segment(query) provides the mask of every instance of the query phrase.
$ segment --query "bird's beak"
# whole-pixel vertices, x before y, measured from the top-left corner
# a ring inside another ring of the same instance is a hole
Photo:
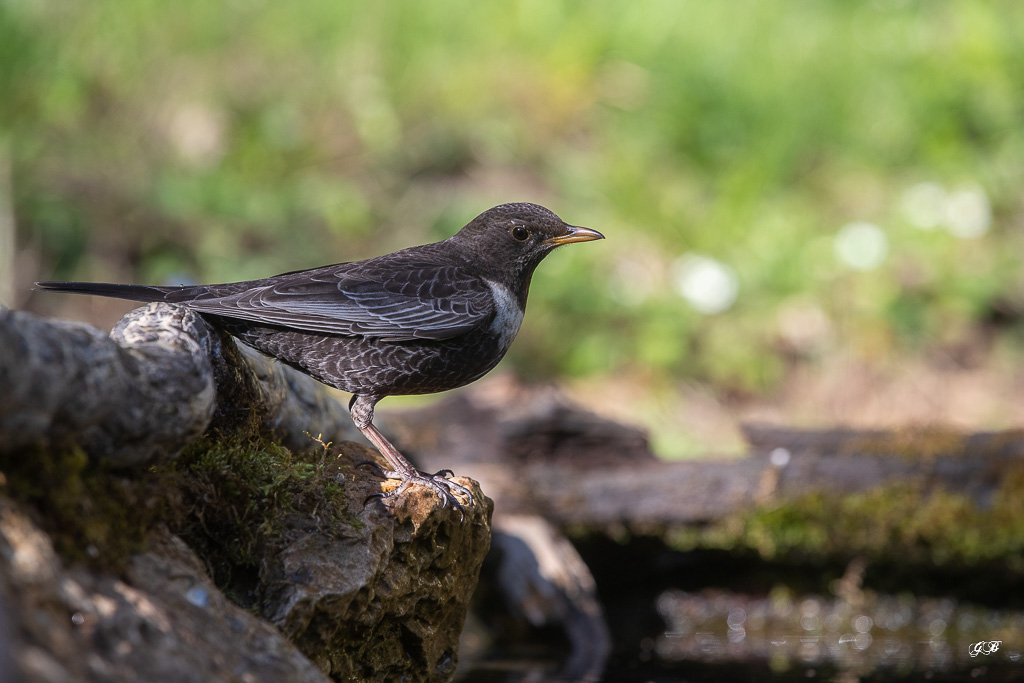
[[[599,232],[595,230],[583,227],[575,226],[566,226],[568,233],[544,240],[543,243],[557,246],[577,242],[581,242],[604,239],[604,236]]]

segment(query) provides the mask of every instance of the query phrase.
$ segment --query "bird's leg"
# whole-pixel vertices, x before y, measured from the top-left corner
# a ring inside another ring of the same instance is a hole
[[[453,473],[449,470],[442,470],[433,474],[422,472],[415,468],[384,436],[372,423],[373,411],[378,398],[365,395],[354,395],[349,405],[350,414],[356,426],[377,449],[383,456],[392,469],[387,471],[377,466],[384,478],[401,480],[401,484],[392,492],[373,494],[369,497],[389,498],[402,493],[414,484],[424,485],[432,489],[442,499],[444,507],[449,503],[461,510],[463,506],[454,494],[457,492],[465,494],[470,504],[474,501],[472,494],[467,488],[447,479]]]

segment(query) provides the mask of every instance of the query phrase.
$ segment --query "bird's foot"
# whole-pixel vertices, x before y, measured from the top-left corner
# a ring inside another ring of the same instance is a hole
[[[386,470],[374,461],[363,461],[356,466],[368,465],[377,469],[378,473],[386,479],[395,479],[401,482],[398,487],[388,492],[371,493],[366,500],[374,498],[387,499],[399,495],[415,484],[431,488],[442,501],[442,509],[450,504],[462,513],[464,509],[463,503],[456,497],[455,493],[462,493],[468,500],[468,504],[472,505],[474,498],[472,492],[467,488],[449,479],[454,474],[451,470],[443,469],[433,474],[414,469],[407,471]]]

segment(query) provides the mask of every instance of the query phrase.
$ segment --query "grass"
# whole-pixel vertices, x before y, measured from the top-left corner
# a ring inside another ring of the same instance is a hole
[[[1019,188],[1024,185],[1024,94],[1018,83],[1024,64],[1024,6],[1014,2],[707,3],[652,0],[636,3],[539,2],[373,5],[311,1],[296,5],[210,5],[191,0],[181,3],[7,3],[0,10],[0,147],[9,149],[18,242],[39,264],[28,279],[85,278],[164,282],[241,279],[371,255],[448,235],[477,212],[500,201],[531,199],[551,206],[569,221],[602,229],[609,241],[567,249],[548,259],[535,277],[530,315],[509,359],[525,376],[632,374],[668,383],[693,377],[729,391],[764,392],[778,385],[791,358],[812,359],[842,346],[869,358],[960,343],[979,329],[992,330],[1019,354],[1024,340]],[[729,267],[738,288],[735,302],[719,314],[700,313],[679,292],[680,256],[700,254]],[[878,226],[886,244],[883,260],[860,271],[836,255],[836,235],[857,220]],[[969,239],[953,219],[959,211],[985,230]]]

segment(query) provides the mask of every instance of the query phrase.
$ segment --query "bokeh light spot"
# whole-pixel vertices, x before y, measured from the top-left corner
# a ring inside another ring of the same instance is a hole
[[[672,264],[672,278],[675,289],[693,308],[702,313],[713,314],[725,311],[735,303],[739,290],[738,278],[732,268],[710,257],[690,253],[680,257]]]
[[[948,195],[945,205],[945,225],[950,234],[960,238],[971,239],[979,237],[988,232],[991,220],[991,210],[988,198],[984,191],[978,186],[971,185],[959,187]]]
[[[833,243],[835,254],[839,260],[854,269],[865,271],[872,270],[880,266],[886,259],[888,252],[888,240],[883,230],[876,225],[868,222],[858,221],[843,226],[836,235]]]

